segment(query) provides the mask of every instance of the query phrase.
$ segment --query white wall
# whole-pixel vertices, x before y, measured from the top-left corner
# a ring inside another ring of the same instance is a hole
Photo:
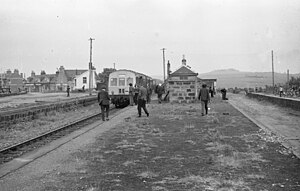
[[[73,82],[74,86],[74,89],[82,89],[83,85],[85,86],[85,90],[89,89],[89,71],[87,71],[81,74],[82,75],[78,75],[74,78]],[[96,81],[95,70],[93,70],[92,73],[92,88],[96,88]],[[83,83],[83,78],[86,77],[86,83]],[[75,84],[75,80],[76,78],[76,82]]]
[[[124,93],[128,95],[129,93],[129,83],[128,85],[127,80],[129,77],[133,79],[133,87],[136,83],[136,77],[135,73],[134,73],[130,71],[123,70],[119,70],[119,71],[114,72],[110,74],[109,82],[109,86],[108,90],[109,94],[118,95],[119,95],[119,89],[124,89]],[[119,86],[119,75],[125,75],[125,86]],[[117,78],[117,86],[111,86],[111,78]],[[122,93],[121,93],[122,95],[124,94]]]

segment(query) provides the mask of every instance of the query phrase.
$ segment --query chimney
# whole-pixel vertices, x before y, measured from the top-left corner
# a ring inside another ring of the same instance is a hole
[[[64,71],[64,67],[62,66],[60,66],[59,71],[62,72]]]
[[[19,75],[19,71],[20,70],[16,69],[14,70],[14,74],[15,74]]]
[[[167,68],[167,80],[169,78],[170,72],[170,63],[168,59]]]
[[[186,62],[185,55],[183,55],[182,64],[182,65],[186,66]]]

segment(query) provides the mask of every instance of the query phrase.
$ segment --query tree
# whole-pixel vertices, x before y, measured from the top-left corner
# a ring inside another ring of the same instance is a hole
[[[290,87],[291,86],[295,86],[300,87],[300,77],[296,77],[298,78],[292,76],[288,83]]]

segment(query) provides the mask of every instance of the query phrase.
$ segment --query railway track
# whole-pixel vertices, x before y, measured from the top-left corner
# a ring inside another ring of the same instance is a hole
[[[0,164],[2,164],[10,161],[21,156],[22,155],[29,152],[41,147],[49,143],[50,142],[65,136],[75,131],[95,122],[101,120],[101,113],[99,112],[94,114],[93,114],[74,121],[70,123],[64,125],[55,129],[42,134],[35,137],[0,150]],[[112,107],[111,112],[112,113],[113,113],[117,111],[117,109]]]

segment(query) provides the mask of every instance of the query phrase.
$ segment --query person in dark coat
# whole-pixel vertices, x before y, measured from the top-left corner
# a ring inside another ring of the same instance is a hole
[[[162,99],[162,96],[164,92],[164,86],[163,88],[162,84],[158,84],[160,85],[156,86],[156,92],[158,96],[158,103],[161,103]]]
[[[141,117],[141,109],[142,107],[145,113],[146,113],[147,117],[149,117],[149,113],[146,107],[147,95],[147,89],[140,85],[138,85],[139,90],[138,97],[138,107],[137,105],[138,112],[138,116]]]
[[[210,86],[209,88],[209,92],[212,98],[213,96],[214,98],[214,92],[212,88]]]
[[[200,90],[198,98],[201,102],[202,116],[204,116],[204,109],[205,111],[206,116],[208,113],[208,107],[207,105],[210,100],[209,91],[206,87],[208,86],[205,84],[203,84],[201,89]]]
[[[135,85],[134,88],[134,98],[133,99],[136,106],[138,102],[138,97],[139,89],[137,85]]]
[[[102,120],[105,121],[105,116],[107,121],[109,120],[108,115],[109,117],[110,102],[110,98],[108,92],[107,92],[105,87],[101,87],[103,88],[99,91],[98,95],[98,99],[99,105],[101,108]]]
[[[71,86],[67,85],[67,97],[71,96],[70,95],[70,87]]]
[[[147,87],[147,103],[149,104],[151,101],[152,90],[149,84]]]

